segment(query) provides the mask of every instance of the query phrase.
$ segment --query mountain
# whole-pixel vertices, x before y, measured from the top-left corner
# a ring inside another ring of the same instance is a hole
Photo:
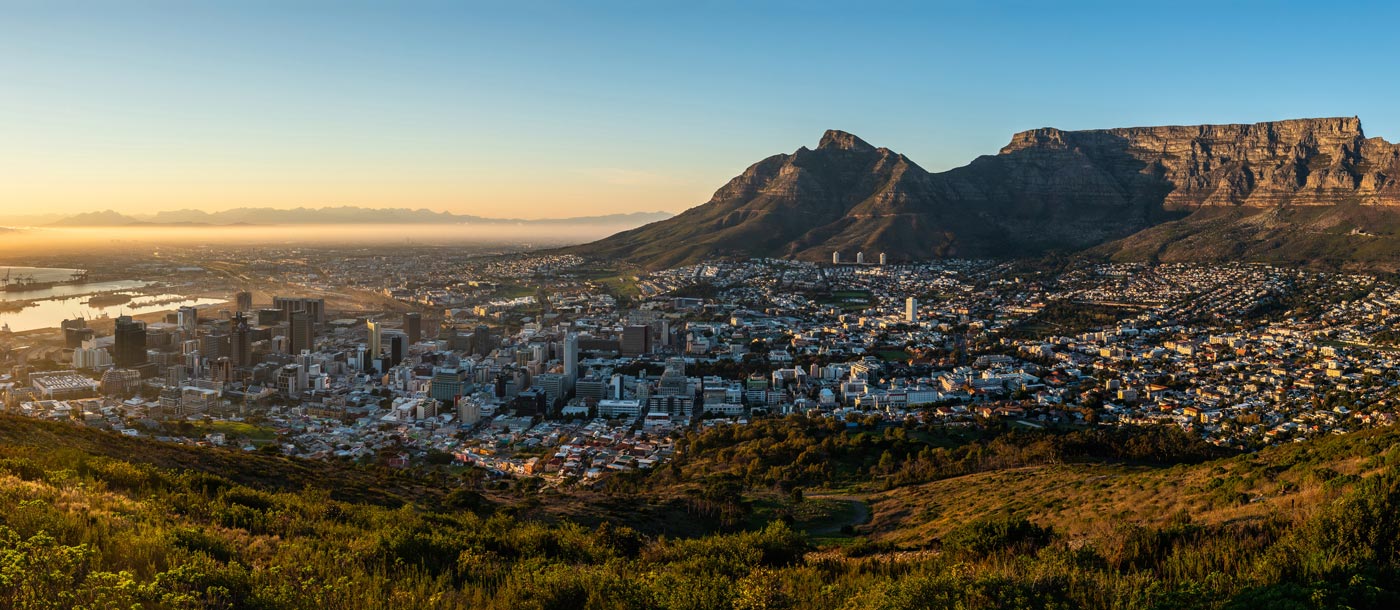
[[[83,213],[51,223],[56,226],[95,227],[124,226],[138,224],[139,220],[112,210]]]
[[[1400,232],[1400,146],[1365,136],[1357,118],[1324,118],[1232,125],[1143,127],[1081,131],[1042,128],[1019,133],[998,154],[980,157],[965,166],[939,173],[928,173],[907,157],[840,131],[827,131],[816,147],[762,159],[716,192],[710,201],[672,218],[569,249],[579,254],[627,259],[652,268],[679,265],[713,257],[783,257],[826,261],[838,250],[850,261],[856,252],[887,253],[894,261],[949,256],[1004,257],[1090,249],[1105,256],[1127,259],[1179,254],[1182,258],[1223,257],[1254,250],[1231,241],[1238,237],[1271,244],[1269,252],[1329,252],[1340,256],[1383,261],[1400,251],[1388,245]],[[1198,233],[1213,247],[1173,249],[1171,244]]]
[[[425,209],[379,209],[344,206],[340,207],[280,209],[274,208],[238,208],[216,212],[191,209],[164,211],[148,215],[125,215],[111,210],[81,214],[57,221],[52,225],[71,226],[112,226],[285,225],[316,224],[429,224],[452,223],[503,224],[537,224],[544,225],[567,224],[643,224],[669,218],[671,214],[664,212],[642,212],[556,219],[539,219],[533,220],[490,218],[433,211]]]

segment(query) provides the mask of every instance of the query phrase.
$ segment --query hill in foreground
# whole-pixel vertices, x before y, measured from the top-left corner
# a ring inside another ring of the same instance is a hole
[[[154,465],[144,457],[123,460],[83,444],[61,449],[33,443],[0,444],[0,606],[19,608],[931,608],[1385,608],[1400,602],[1397,572],[1400,544],[1400,432],[1380,430],[1302,443],[1195,465],[1148,467],[1107,464],[978,472],[893,490],[874,503],[873,536],[842,547],[822,547],[776,518],[737,532],[686,537],[648,536],[626,526],[624,517],[596,527],[534,521],[527,510],[505,511],[447,503],[390,505],[336,499],[327,488],[309,485],[298,491]],[[719,467],[724,456],[707,449],[688,463]],[[30,423],[4,418],[9,434],[22,434]],[[41,434],[63,436],[65,430],[51,425],[37,427]],[[754,439],[754,448],[790,442]],[[915,461],[935,458],[922,450]]]

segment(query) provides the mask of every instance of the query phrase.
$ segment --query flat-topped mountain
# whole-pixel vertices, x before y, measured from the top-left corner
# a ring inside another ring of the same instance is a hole
[[[979,157],[964,167],[930,174],[907,157],[842,131],[826,131],[817,147],[764,158],[718,190],[710,201],[676,216],[572,249],[576,253],[630,260],[649,267],[675,266],[713,257],[782,257],[829,261],[833,253],[886,253],[893,261],[954,256],[994,257],[1036,255],[1052,250],[1075,251],[1116,242],[1153,227],[1173,226],[1170,236],[1102,247],[1101,254],[1126,258],[1171,256],[1170,242],[1194,232],[1198,214],[1216,226],[1224,209],[1237,220],[1280,208],[1308,207],[1313,230],[1377,236],[1393,212],[1400,219],[1400,148],[1379,138],[1366,138],[1357,118],[1326,118],[1234,125],[1172,126],[1073,131],[1044,128],[1019,133],[996,155]],[[1282,220],[1266,231],[1249,232],[1249,239],[1268,240],[1290,221]],[[1327,213],[1359,206],[1382,211],[1367,215]],[[1237,247],[1200,250],[1204,256],[1226,256]],[[1291,234],[1284,240],[1308,239],[1306,234]],[[1390,256],[1379,251],[1364,256]]]

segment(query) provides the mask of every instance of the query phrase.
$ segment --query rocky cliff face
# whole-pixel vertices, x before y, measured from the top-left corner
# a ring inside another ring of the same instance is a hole
[[[1069,132],[1049,128],[1017,133],[1000,154],[1011,155],[1030,149],[1076,149],[1097,160],[1110,160],[1125,155],[1143,164],[1142,172],[1159,176],[1172,187],[1162,203],[1167,210],[1192,210],[1205,206],[1228,206],[1331,205],[1347,199],[1370,205],[1400,205],[1400,188],[1397,184],[1397,146],[1376,138],[1367,140],[1357,117],[1291,120],[1244,125],[1217,125],[1148,127]]]
[[[834,130],[824,133],[816,149],[803,148],[759,161],[717,191],[710,201],[675,217],[572,249],[581,254],[628,259],[652,267],[674,266],[708,258],[761,256],[829,260],[832,252],[888,253],[894,261],[949,256],[1012,256],[1040,254],[1048,250],[1078,250],[1118,240],[1163,223],[1186,222],[1196,211],[1214,209],[1260,210],[1291,206],[1365,205],[1400,210],[1400,146],[1365,136],[1356,118],[1294,120],[1244,125],[1169,126],[1073,131],[1045,128],[1018,133],[997,155],[979,157],[967,166],[936,174],[927,172],[903,155],[871,145],[852,134]]]

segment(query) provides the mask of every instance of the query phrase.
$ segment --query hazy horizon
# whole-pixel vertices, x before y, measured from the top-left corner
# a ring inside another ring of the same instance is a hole
[[[365,245],[408,244],[423,246],[460,245],[527,247],[555,247],[588,242],[622,231],[634,228],[634,224],[596,224],[592,223],[551,225],[499,224],[306,224],[223,226],[52,227],[13,228],[0,233],[0,256],[64,253],[80,251],[97,246],[115,249],[127,247],[142,249],[164,246],[225,245]]]

